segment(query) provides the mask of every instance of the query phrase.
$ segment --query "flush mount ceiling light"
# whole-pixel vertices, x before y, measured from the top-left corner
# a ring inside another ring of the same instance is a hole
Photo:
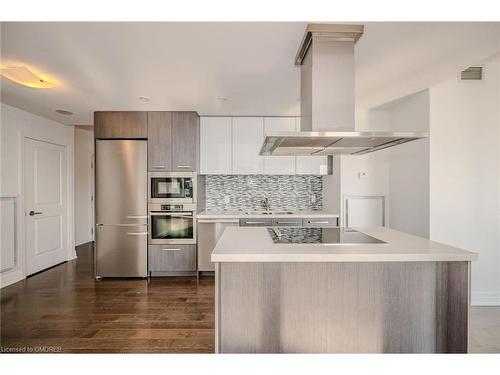
[[[23,65],[17,66],[2,67],[0,71],[1,75],[6,78],[12,81],[27,87],[34,88],[52,88],[56,86],[56,84],[50,80],[47,79],[43,74],[35,73],[27,67]]]
[[[65,115],[73,115],[73,112],[72,112],[65,110],[61,109],[58,109],[54,111],[58,113],[58,114]]]
[[[149,102],[150,100],[150,98],[145,96],[139,96],[139,100],[143,102]]]

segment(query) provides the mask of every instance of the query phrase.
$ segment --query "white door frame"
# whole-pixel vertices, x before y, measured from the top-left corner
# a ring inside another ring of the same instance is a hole
[[[74,196],[73,192],[74,178],[73,170],[71,167],[73,164],[73,149],[71,144],[63,144],[47,138],[44,139],[38,135],[31,134],[27,132],[21,132],[21,138],[20,157],[19,172],[21,200],[20,201],[20,212],[22,216],[22,225],[20,229],[21,245],[22,252],[24,253],[23,276],[26,277],[27,273],[27,260],[26,237],[26,232],[25,217],[26,213],[25,180],[24,182],[26,160],[25,159],[25,148],[26,140],[30,139],[60,146],[66,148],[66,172],[67,176],[66,183],[67,204],[66,211],[67,220],[66,227],[67,232],[66,255],[66,262],[76,258],[74,239],[74,219],[73,215],[74,209]]]

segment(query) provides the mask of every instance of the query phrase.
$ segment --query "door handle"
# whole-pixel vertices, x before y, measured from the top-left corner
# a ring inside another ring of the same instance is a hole
[[[29,214],[31,216],[43,214],[43,212],[40,212],[30,211]]]

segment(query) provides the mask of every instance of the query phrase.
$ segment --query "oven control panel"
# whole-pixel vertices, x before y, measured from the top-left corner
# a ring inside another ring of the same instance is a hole
[[[183,209],[183,205],[181,204],[162,204],[161,207],[161,211],[182,211]]]

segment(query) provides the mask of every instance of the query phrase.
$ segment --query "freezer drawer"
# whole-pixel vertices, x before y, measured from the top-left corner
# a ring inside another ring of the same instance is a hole
[[[167,244],[163,245],[149,245],[149,269],[152,275],[170,272],[196,272],[197,268],[196,251],[196,245],[174,245]]]
[[[272,219],[272,225],[275,226],[302,226],[302,218],[274,218],[276,219]]]
[[[147,225],[96,225],[96,256],[95,261],[96,277],[147,277]]]
[[[325,218],[311,217],[309,218],[303,218],[302,221],[302,225],[305,227],[333,227],[338,226],[338,218],[334,217]]]
[[[239,220],[239,225],[242,226],[271,226],[272,224],[272,219],[270,218],[245,218]]]

